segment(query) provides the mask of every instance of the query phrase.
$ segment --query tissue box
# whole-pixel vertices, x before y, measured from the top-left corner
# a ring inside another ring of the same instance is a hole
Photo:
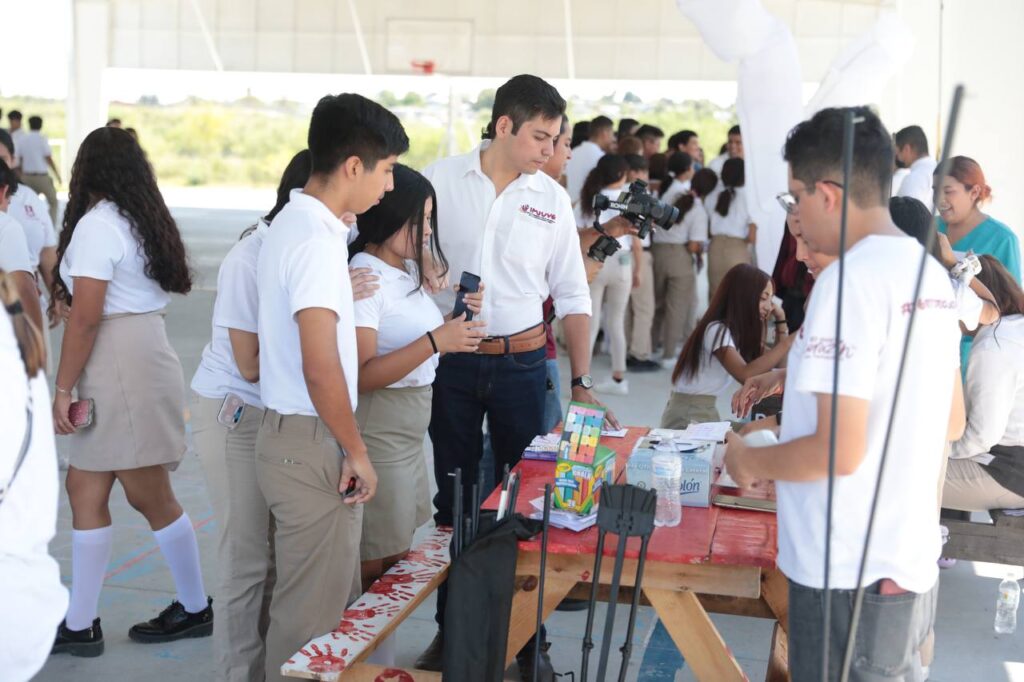
[[[557,459],[553,496],[553,501],[555,508],[585,516],[594,512],[598,505],[598,493],[603,484],[613,484],[615,476],[615,451],[607,447],[598,445],[593,463],[587,463],[561,458]]]
[[[715,454],[716,448],[714,443],[708,443],[696,451],[681,453],[682,463],[682,472],[680,488],[682,506],[699,507],[709,507],[711,499],[710,491],[712,483],[715,477]]]
[[[711,498],[710,489],[715,478],[717,461],[720,457],[719,447],[709,442],[692,451],[678,453],[682,461],[682,472],[680,483],[681,505],[692,507],[709,507]],[[653,487],[651,472],[651,460],[658,451],[655,446],[658,440],[645,438],[640,441],[626,465],[626,477],[629,484],[647,488]]]

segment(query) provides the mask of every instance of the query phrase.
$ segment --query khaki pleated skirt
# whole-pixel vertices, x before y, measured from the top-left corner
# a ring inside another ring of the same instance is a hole
[[[722,235],[715,235],[710,240],[708,248],[708,259],[709,299],[713,297],[719,285],[730,269],[739,264],[752,264],[751,246],[743,239]]]
[[[700,423],[721,421],[716,405],[716,397],[708,395],[693,395],[677,393],[673,391],[665,408],[661,419],[660,428],[685,430],[692,422]]]
[[[92,398],[95,403],[94,421],[90,427],[80,429],[70,436],[70,465],[85,471],[114,471],[161,465],[175,469],[186,451],[184,416],[185,392],[181,365],[167,338],[163,310],[145,314],[113,315],[102,319],[91,353],[78,381],[78,395],[80,399]]]
[[[364,506],[360,559],[366,561],[393,556],[409,549],[416,529],[430,519],[431,511],[428,476],[423,445],[431,415],[432,387],[384,388],[359,396],[356,418],[378,479],[377,493],[372,500]]]

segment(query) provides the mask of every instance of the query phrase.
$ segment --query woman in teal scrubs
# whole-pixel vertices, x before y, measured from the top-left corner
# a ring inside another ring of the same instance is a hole
[[[1018,238],[1009,227],[982,212],[980,206],[989,200],[991,191],[980,165],[974,160],[964,155],[951,158],[950,173],[942,178],[937,206],[939,210],[939,231],[947,235],[955,253],[961,257],[970,250],[979,255],[988,254],[998,259],[1017,281],[1021,282],[1021,253]],[[964,335],[961,344],[961,368],[965,373],[972,338]]]

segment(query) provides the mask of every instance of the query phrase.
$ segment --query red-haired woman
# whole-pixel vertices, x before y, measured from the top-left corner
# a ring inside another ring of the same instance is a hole
[[[791,344],[784,313],[773,301],[774,288],[768,275],[752,265],[738,264],[727,272],[715,294],[707,311],[686,342],[672,374],[673,389],[661,420],[661,428],[684,429],[692,422],[720,421],[721,417],[716,406],[717,398],[732,393],[733,380],[740,382],[776,367],[784,360]],[[766,350],[767,328],[769,321],[774,325],[778,341],[772,349]]]
[[[1009,227],[982,212],[981,207],[991,198],[991,191],[980,166],[975,160],[965,156],[955,156],[951,160],[948,174],[941,179],[940,195],[937,206],[940,216],[937,230],[947,235],[954,251],[960,257],[970,250],[979,255],[987,254],[996,258],[1019,283],[1021,279],[1021,253],[1018,238]],[[966,371],[972,340],[971,336],[964,336],[961,342],[961,367]]]

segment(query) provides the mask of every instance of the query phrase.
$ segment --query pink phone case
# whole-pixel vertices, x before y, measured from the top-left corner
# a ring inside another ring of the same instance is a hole
[[[75,428],[84,428],[92,425],[94,416],[94,403],[93,399],[85,399],[73,402],[69,407],[69,419]]]

